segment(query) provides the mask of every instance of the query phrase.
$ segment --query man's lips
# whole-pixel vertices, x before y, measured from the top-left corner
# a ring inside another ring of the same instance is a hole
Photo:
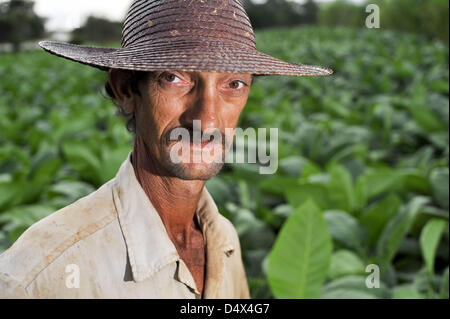
[[[200,141],[200,143],[196,143],[192,140],[189,141],[189,145],[193,150],[200,149],[204,150],[207,149],[211,149],[215,147],[218,143],[213,141],[205,140]],[[185,141],[181,141],[182,144]]]
[[[213,135],[212,133],[208,134],[202,131],[200,132],[196,132],[191,128],[185,128],[189,134],[188,136],[179,134],[177,139],[169,139],[169,134],[167,138],[167,142],[168,147],[181,143],[183,145],[190,148],[190,150],[199,151],[207,151],[215,149],[220,146],[223,150],[224,146],[221,140],[216,138],[218,132],[222,137],[223,135],[221,132],[217,131]],[[188,138],[183,139],[183,136]]]
[[[199,144],[192,142],[194,141],[190,141],[190,143],[191,145],[202,146],[202,147],[209,144],[209,143],[213,143],[210,141],[205,140],[201,141]]]
[[[196,140],[195,143],[192,139],[186,140],[184,140],[180,138],[181,139],[175,140],[170,142],[169,147],[173,146],[179,143],[181,143],[180,145],[188,148],[192,151],[210,151],[218,147],[222,147],[221,143],[217,141],[211,140],[202,140],[198,143]]]

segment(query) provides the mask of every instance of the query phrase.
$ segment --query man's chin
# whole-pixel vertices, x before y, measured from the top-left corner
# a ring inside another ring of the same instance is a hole
[[[218,174],[223,167],[224,163],[180,163],[178,164],[172,164],[167,167],[172,176],[185,180],[202,180],[206,181],[212,178]]]

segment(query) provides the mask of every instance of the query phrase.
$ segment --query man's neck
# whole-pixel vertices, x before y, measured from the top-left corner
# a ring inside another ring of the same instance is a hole
[[[194,217],[201,194],[205,184],[205,181],[189,181],[156,173],[152,162],[152,158],[145,144],[141,138],[137,136],[132,154],[132,162],[136,176],[141,186],[161,218],[172,241],[177,247],[186,248],[190,245],[192,232],[199,227],[195,224]]]

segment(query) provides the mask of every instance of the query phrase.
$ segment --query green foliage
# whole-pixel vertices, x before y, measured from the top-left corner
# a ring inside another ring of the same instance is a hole
[[[342,249],[335,252],[332,257],[329,270],[328,277],[333,280],[340,277],[356,274],[363,275],[365,274],[365,266],[363,260],[356,254],[350,250],[346,250]]]
[[[290,61],[331,66],[336,71],[333,76],[325,78],[266,78],[257,80],[240,123],[242,127],[279,127],[280,168],[276,175],[255,179],[234,169],[214,179],[233,184],[234,179],[247,180],[250,189],[256,189],[250,196],[255,216],[279,232],[262,270],[275,297],[317,297],[316,284],[311,292],[302,291],[302,280],[296,281],[307,246],[295,254],[295,244],[276,244],[302,234],[296,233],[293,225],[303,225],[298,220],[298,209],[313,201],[324,218],[334,246],[325,281],[321,287],[320,298],[433,298],[445,295],[446,278],[444,273],[448,265],[448,95],[448,49],[438,42],[429,43],[418,37],[386,31],[310,28],[291,30],[275,30],[257,34],[257,43],[262,51]],[[436,254],[424,257],[420,242],[422,230],[432,218],[446,222],[441,238],[437,242]],[[380,266],[380,288],[370,290],[366,285],[366,267],[369,263]],[[251,287],[252,297],[268,297],[261,282]],[[434,272],[431,277],[426,270],[426,258],[434,261]],[[247,266],[259,261],[252,258],[244,250],[244,260]],[[249,276],[262,281],[261,272],[250,271]],[[240,196],[230,185],[230,201]],[[320,278],[310,274],[310,281]],[[273,46],[273,39],[277,39],[277,46]],[[301,47],[294,43],[308,43]]]
[[[218,176],[206,183],[222,213],[233,222],[240,238],[244,262],[253,298],[448,298],[449,233],[448,228],[448,109],[448,48],[438,42],[427,42],[421,37],[381,30],[357,30],[342,28],[301,28],[288,30],[274,30],[257,33],[258,49],[288,61],[329,66],[335,70],[334,76],[321,78],[269,77],[257,78],[239,123],[240,127],[279,128],[279,169],[275,175],[258,175],[258,164],[227,164]],[[132,147],[132,137],[126,130],[123,121],[114,115],[114,106],[98,93],[106,78],[101,71],[53,57],[43,52],[0,56],[0,84],[0,245],[0,250],[6,249],[32,223],[88,194],[111,178]],[[380,288],[366,288],[366,267],[371,264],[380,266]]]
[[[410,232],[411,228],[424,204],[428,201],[423,197],[414,197],[407,205],[403,206],[401,210],[389,220],[379,237],[376,248],[377,258],[380,265],[385,272],[383,273],[387,274],[387,268],[397,253],[400,246],[404,240],[406,235]]]
[[[423,35],[430,39],[437,39],[444,41],[448,44],[449,32],[449,2],[446,0],[429,0],[425,1],[409,0],[388,0],[366,1],[362,3],[356,3],[346,0],[338,0],[320,5],[319,15],[319,24],[325,26],[342,26],[360,28],[364,28],[366,19],[369,13],[366,13],[366,6],[370,4],[375,4],[379,7],[380,19],[380,28],[384,29],[415,33]]]
[[[365,248],[367,244],[368,233],[365,227],[355,218],[349,214],[345,212],[341,211],[325,211],[325,219],[327,223],[329,231],[334,241],[345,247],[352,249],[358,252],[361,257],[366,255]]]
[[[431,279],[434,275],[434,268],[435,256],[436,250],[442,235],[446,227],[447,222],[443,220],[439,219],[431,219],[424,227],[421,233],[420,239],[420,243],[426,266],[426,267]]]
[[[390,297],[390,292],[388,288],[384,285],[379,288],[375,289],[368,289],[366,285],[366,276],[348,275],[329,282],[323,287],[323,292],[321,296],[322,299],[376,299],[380,298],[384,299]]]
[[[362,6],[355,5],[355,4],[346,0],[338,0],[327,3],[322,4],[319,13],[319,24],[323,25],[332,26],[342,26],[363,27],[366,15],[365,11]]]
[[[330,262],[332,247],[332,241],[325,222],[319,207],[315,205],[313,201],[309,201],[296,209],[288,220],[284,225],[274,245],[268,258],[267,267],[267,274],[269,283],[275,296],[279,298],[319,298],[321,291],[321,287],[327,274]]]
[[[431,38],[436,37],[443,41],[448,41],[449,35],[449,2],[445,0],[412,1],[408,0],[383,0],[379,2],[381,14],[381,22],[385,27],[396,30],[410,32],[416,32]]]
[[[26,229],[34,222],[90,193],[114,176],[118,168],[131,149],[131,137],[123,128],[122,120],[114,116],[114,106],[98,93],[106,76],[96,70],[54,58],[44,52],[30,52],[17,55],[0,55],[0,75],[2,79],[0,86],[0,169],[0,249],[5,250]]]
[[[434,199],[435,198],[436,202],[444,208],[448,210],[449,208],[449,168],[436,168],[431,172],[430,177],[430,182],[432,189]]]

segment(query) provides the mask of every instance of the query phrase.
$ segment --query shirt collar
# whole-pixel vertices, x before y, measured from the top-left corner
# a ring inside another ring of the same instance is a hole
[[[142,281],[156,273],[163,267],[180,259],[178,252],[170,239],[159,215],[139,183],[135,175],[130,153],[127,159],[121,166],[115,178],[113,185],[113,197],[119,220],[125,240],[134,281],[138,282]],[[220,251],[228,256],[235,250],[228,233],[227,228],[211,196],[205,187],[202,192],[197,208],[196,215],[203,233],[208,253]],[[216,261],[207,259],[207,263]]]

